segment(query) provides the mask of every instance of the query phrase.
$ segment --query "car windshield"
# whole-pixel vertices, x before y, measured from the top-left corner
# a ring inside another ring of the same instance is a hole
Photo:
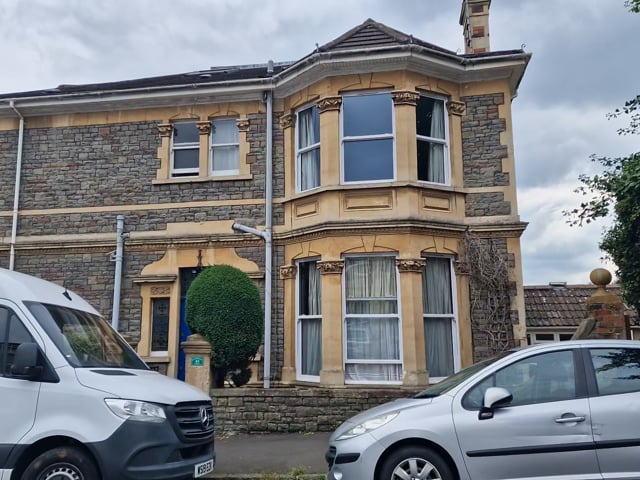
[[[35,302],[25,302],[30,311],[72,367],[88,367],[117,368],[148,369],[146,365],[135,353],[131,348],[100,316],[66,307]]]
[[[479,362],[460,371],[436,384],[431,385],[426,389],[414,396],[414,398],[424,398],[435,397],[447,392],[455,387],[487,366],[504,357],[512,353],[512,351],[506,351],[496,356]]]

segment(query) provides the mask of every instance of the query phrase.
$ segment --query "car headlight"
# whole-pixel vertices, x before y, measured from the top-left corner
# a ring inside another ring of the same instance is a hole
[[[160,423],[166,421],[166,415],[164,409],[157,405],[150,403],[141,401],[124,399],[105,399],[105,403],[114,414],[124,419],[139,421]]]
[[[343,440],[355,437],[372,431],[386,424],[395,418],[398,414],[398,412],[394,412],[374,417],[355,426],[338,436],[335,440]]]

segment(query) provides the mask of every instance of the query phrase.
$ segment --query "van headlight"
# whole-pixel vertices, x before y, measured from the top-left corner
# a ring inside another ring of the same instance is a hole
[[[336,440],[343,440],[355,437],[372,431],[392,421],[398,414],[398,412],[394,412],[374,417],[355,426],[337,437]]]
[[[124,399],[105,399],[105,403],[114,414],[124,419],[139,421],[160,423],[166,421],[166,415],[163,408],[155,404],[141,401]]]

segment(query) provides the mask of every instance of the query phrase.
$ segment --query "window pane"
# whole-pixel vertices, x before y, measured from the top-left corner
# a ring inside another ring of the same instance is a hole
[[[344,123],[343,135],[348,137],[355,136],[389,134],[393,133],[392,119],[393,107],[391,96],[390,94],[374,94],[370,95],[348,96],[343,97],[343,125]]]
[[[321,349],[322,344],[321,319],[303,319],[301,322],[301,344],[302,356],[301,375],[319,376],[322,364]]]
[[[173,124],[173,141],[174,145],[182,143],[199,143],[199,130],[197,129],[196,122],[177,122]]]
[[[386,382],[400,382],[402,379],[402,365],[398,364],[355,364],[351,363],[345,365],[345,380],[361,382],[363,381],[383,383]]]
[[[452,322],[451,318],[436,318],[430,317],[425,319],[424,324],[426,352],[427,356],[427,366],[430,377],[446,377],[454,373],[454,359],[452,338]]]
[[[168,351],[168,338],[169,316],[169,298],[154,298],[152,301],[152,342],[151,351]]]
[[[351,360],[400,360],[398,318],[347,318],[347,358]]]
[[[223,120],[215,120],[212,122],[211,137],[211,144],[219,144],[238,143],[239,139],[237,123],[235,119],[225,119]]]
[[[640,349],[591,349],[590,352],[596,374],[596,379],[600,395],[617,394],[640,391]]]
[[[421,95],[416,107],[416,127],[418,135],[434,138],[445,139],[444,116],[444,101],[422,96]]]
[[[298,113],[298,120],[297,124],[298,136],[298,148],[304,148],[315,144],[320,141],[320,120],[318,107],[313,106]]]
[[[315,149],[300,154],[300,190],[302,191],[314,188],[320,186],[320,148],[313,148]]]
[[[212,149],[212,169],[214,172],[219,171],[238,170],[239,150],[238,146],[226,146],[224,147],[216,147]]]
[[[345,264],[345,269],[346,295],[347,301],[358,299],[379,300],[385,298],[396,300],[397,293],[396,276],[395,257],[389,256],[373,256],[369,257],[355,258],[351,257],[346,259]],[[366,312],[369,313],[387,313],[385,312]]]
[[[393,180],[394,176],[393,155],[393,139],[377,139],[379,140],[357,141],[349,141],[344,143],[344,178],[345,182],[360,181],[383,180]]]
[[[173,150],[173,169],[199,169],[199,149],[181,149],[179,150]]]
[[[299,297],[298,302],[300,315],[321,315],[321,279],[319,270],[317,270],[317,261],[309,261],[307,262],[300,262],[298,266],[299,291]]]
[[[438,183],[445,183],[444,145],[426,141],[418,140],[417,143],[418,175],[418,179],[422,181],[426,181]]]
[[[451,277],[450,258],[427,257],[425,269],[423,271],[423,306],[425,314],[453,314],[452,292]]]

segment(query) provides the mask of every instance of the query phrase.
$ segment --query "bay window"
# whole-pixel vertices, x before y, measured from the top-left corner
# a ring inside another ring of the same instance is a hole
[[[393,104],[391,94],[387,92],[343,96],[342,105],[342,166],[343,182],[351,182],[391,181],[395,179],[394,147]]]
[[[402,374],[400,322],[398,302],[398,286],[395,256],[386,255],[381,256],[345,257],[344,293],[345,303],[345,377],[346,383],[401,383]]]
[[[322,348],[321,285],[321,277],[317,265],[317,261],[302,261],[298,262],[297,301],[297,365],[298,379],[318,381],[322,364],[321,352]]]
[[[418,180],[442,184],[449,183],[449,178],[447,126],[444,100],[420,95],[416,108],[417,154],[417,160]]]
[[[296,168],[297,172],[297,183],[298,191],[306,191],[320,186],[320,119],[318,107],[314,105],[299,111],[297,114],[297,120],[296,124],[297,132],[296,136],[297,140],[296,146],[297,156]]]
[[[431,381],[437,381],[454,373],[458,368],[458,354],[457,325],[453,292],[451,259],[446,257],[426,257],[426,264],[423,270],[423,314],[427,368]]]

